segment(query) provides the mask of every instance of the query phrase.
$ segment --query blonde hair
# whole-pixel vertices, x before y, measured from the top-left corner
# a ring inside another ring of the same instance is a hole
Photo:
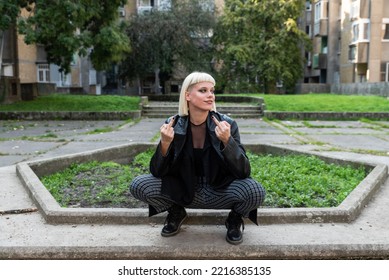
[[[216,83],[215,80],[210,74],[202,72],[193,72],[186,77],[182,85],[179,98],[179,110],[178,112],[179,116],[185,116],[189,115],[189,112],[188,103],[186,99],[186,93],[191,86],[198,83],[203,82],[211,82],[215,86]],[[214,102],[212,110],[216,112],[216,106]]]

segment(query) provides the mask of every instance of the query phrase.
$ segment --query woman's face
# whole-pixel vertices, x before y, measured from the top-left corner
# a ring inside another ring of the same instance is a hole
[[[192,85],[189,87],[187,92],[186,93],[186,99],[188,103],[189,109],[189,110],[193,112],[195,110],[205,111],[209,111],[213,109],[214,101],[215,103],[214,87],[213,83],[209,82],[199,82],[199,83]]]

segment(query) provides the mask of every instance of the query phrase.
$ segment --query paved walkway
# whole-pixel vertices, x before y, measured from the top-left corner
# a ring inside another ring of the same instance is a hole
[[[247,223],[244,235],[244,242],[238,246],[229,245],[225,240],[226,229],[222,224],[205,226],[185,224],[180,234],[171,238],[164,238],[160,236],[161,224],[128,225],[92,225],[76,224],[54,225],[46,223],[40,212],[0,215],[0,259],[35,258],[59,259],[63,258],[156,259],[189,258],[203,259],[260,258],[273,259],[282,258],[389,258],[389,182],[386,182],[354,222],[350,223],[320,224],[277,224],[256,226]],[[134,124],[117,121],[0,121],[0,211],[31,209],[36,207],[27,194],[16,175],[15,167],[16,163],[103,148],[133,142],[152,141],[156,142],[158,138],[157,131],[164,119],[142,119]],[[363,122],[295,121],[267,122],[257,119],[237,119],[243,144],[270,144],[305,151],[313,151],[339,158],[389,165],[389,122]]]

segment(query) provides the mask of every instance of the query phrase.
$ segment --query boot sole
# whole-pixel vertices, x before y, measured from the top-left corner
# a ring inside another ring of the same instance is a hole
[[[173,232],[169,233],[165,233],[161,231],[161,235],[164,237],[170,237],[175,235],[178,234],[181,228],[181,226],[185,220],[186,220],[188,216],[186,215],[181,221],[179,225],[178,226],[177,230]]]
[[[226,241],[231,244],[234,245],[238,245],[242,243],[243,242],[243,238],[242,238],[239,240],[234,241],[234,240],[229,239],[227,235],[226,237]]]

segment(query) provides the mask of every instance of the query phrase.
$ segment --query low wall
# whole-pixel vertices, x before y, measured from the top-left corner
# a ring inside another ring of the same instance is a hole
[[[303,83],[301,84],[297,84],[295,88],[295,93],[299,94],[314,93],[327,93],[331,91],[331,86],[330,84],[310,83]]]
[[[62,170],[74,163],[87,162],[93,160],[110,160],[122,163],[128,163],[136,154],[149,148],[155,148],[155,143],[148,143],[140,144],[132,143],[113,147],[107,148],[32,162],[19,163],[16,168],[17,174],[30,196],[41,211],[46,221],[53,224],[69,223],[74,224],[90,223],[109,224],[140,224],[156,222],[160,223],[164,221],[165,216],[156,216],[148,218],[147,209],[141,208],[62,208],[41,182],[39,177]],[[387,165],[372,165],[356,161],[347,161],[307,152],[300,152],[290,149],[267,145],[248,145],[247,150],[263,154],[298,154],[315,155],[327,162],[344,165],[363,166],[369,173],[338,207],[325,208],[258,208],[258,217],[262,224],[287,223],[320,223],[351,222],[358,216],[368,202],[387,178],[388,170]],[[222,223],[229,211],[227,210],[190,209],[190,217],[189,221],[193,224],[214,224],[218,222]]]
[[[239,103],[244,102],[262,104],[264,103],[264,99],[261,97],[242,96],[236,95],[230,95],[232,96],[226,95],[216,95],[216,102],[222,102]],[[177,94],[170,94],[166,95],[146,95],[149,101],[167,101],[178,102],[179,100],[179,95]]]
[[[141,117],[141,110],[125,112],[0,112],[0,119],[3,120],[123,120],[139,118]]]
[[[358,120],[362,118],[372,119],[377,120],[389,120],[389,112],[297,112],[265,111],[263,116],[269,119],[286,120],[292,120],[290,119],[297,120],[347,120],[349,121],[354,120]]]
[[[389,83],[385,82],[380,82],[382,83],[347,83],[335,84],[331,85],[331,93],[341,94],[366,95],[371,95],[387,97],[389,96]]]

